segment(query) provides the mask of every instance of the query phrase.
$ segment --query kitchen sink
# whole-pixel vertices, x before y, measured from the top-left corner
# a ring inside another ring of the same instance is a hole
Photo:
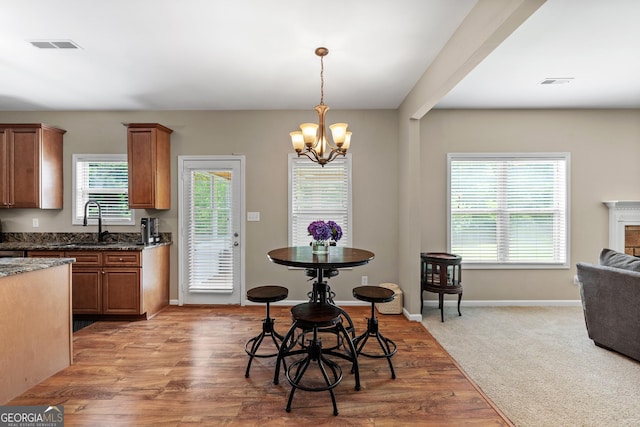
[[[89,246],[94,247],[96,246],[103,247],[123,245],[121,242],[70,242],[68,243],[64,243],[54,244],[51,246],[58,248],[66,248],[85,247]]]

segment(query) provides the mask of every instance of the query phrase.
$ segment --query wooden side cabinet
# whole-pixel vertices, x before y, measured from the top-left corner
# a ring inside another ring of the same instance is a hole
[[[129,207],[137,209],[170,209],[170,174],[170,134],[174,131],[157,123],[133,123],[127,125],[127,142],[129,185]]]
[[[43,124],[0,124],[0,208],[22,208],[63,209],[63,136],[66,131]]]
[[[111,316],[115,315],[150,318],[169,304],[169,246],[160,246],[141,250],[117,250],[37,251],[28,251],[27,257],[60,257],[75,258],[76,262],[72,266],[72,313],[78,315]]]

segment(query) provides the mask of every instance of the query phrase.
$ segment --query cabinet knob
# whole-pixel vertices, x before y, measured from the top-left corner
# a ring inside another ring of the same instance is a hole
[[[119,262],[120,260],[122,263],[123,259],[124,258],[119,258]]]

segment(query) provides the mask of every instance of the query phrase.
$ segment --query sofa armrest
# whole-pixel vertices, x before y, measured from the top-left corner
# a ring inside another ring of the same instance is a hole
[[[640,361],[640,272],[625,270],[617,268],[578,262],[577,267],[581,297],[589,336],[598,345],[612,349]]]

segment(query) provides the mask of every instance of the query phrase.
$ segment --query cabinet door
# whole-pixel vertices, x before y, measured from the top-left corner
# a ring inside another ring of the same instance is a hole
[[[127,142],[129,174],[129,208],[137,208],[170,209],[170,135],[172,130],[159,124],[130,124],[127,133]]]
[[[10,165],[11,153],[10,134],[10,130],[2,128],[4,129],[0,129],[0,207],[9,207],[13,199],[11,192],[12,188],[10,184],[12,175]]]
[[[103,314],[142,314],[140,300],[140,268],[103,268],[104,273],[102,278],[103,296]]]
[[[72,269],[72,310],[74,314],[102,314],[102,289],[101,285],[102,273],[102,268],[78,268],[74,266]]]
[[[155,184],[154,180],[155,170],[154,157],[153,153],[155,152],[154,142],[156,131],[153,129],[129,129],[128,136],[129,198],[129,208],[154,208],[154,198]]]
[[[40,207],[40,149],[41,129],[29,128],[24,129],[13,129],[11,133],[12,144],[12,162],[13,178],[10,182],[13,201],[11,204],[13,208],[36,208]]]

